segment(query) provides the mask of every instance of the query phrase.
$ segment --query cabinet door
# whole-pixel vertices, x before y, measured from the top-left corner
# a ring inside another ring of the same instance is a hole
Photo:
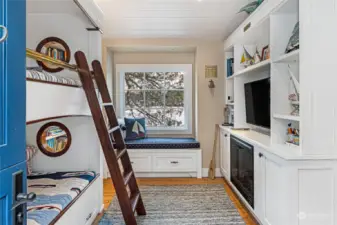
[[[230,177],[229,172],[229,163],[230,159],[229,150],[229,142],[228,137],[229,139],[229,135],[227,132],[223,131],[221,131],[220,134],[220,165],[221,171],[224,177],[229,180]]]
[[[263,185],[260,190],[261,198],[262,202],[261,202],[263,217],[263,224],[268,225],[284,225],[283,220],[286,218],[284,214],[285,210],[279,210],[282,204],[283,198],[282,196],[284,192],[283,185],[287,183],[284,182],[283,175],[282,166],[276,162],[265,156],[260,157],[260,169],[261,179],[260,181]]]
[[[262,221],[264,220],[264,201],[265,203],[264,197],[265,189],[264,191],[265,185],[265,159],[262,152],[257,148],[255,148],[254,153],[254,210],[258,218]]]
[[[226,175],[226,177],[229,181],[230,179],[230,144],[229,135],[226,131],[224,134],[223,141],[223,154],[224,152],[223,161],[223,165]]]

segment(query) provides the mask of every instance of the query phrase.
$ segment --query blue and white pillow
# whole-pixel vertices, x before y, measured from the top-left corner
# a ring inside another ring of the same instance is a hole
[[[124,120],[126,128],[126,136],[125,140],[133,140],[142,139],[146,138],[147,135],[145,122],[145,118],[124,118]]]

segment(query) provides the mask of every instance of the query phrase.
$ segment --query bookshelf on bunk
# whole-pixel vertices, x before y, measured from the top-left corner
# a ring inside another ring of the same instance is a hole
[[[33,51],[27,48],[26,53],[28,57],[54,64],[73,71],[77,71],[80,77],[88,102],[103,151],[116,192],[119,203],[126,225],[136,225],[137,223],[134,214],[136,210],[138,215],[146,215],[146,211],[142,199],[136,179],[121,131],[117,119],[110,95],[109,94],[103,71],[99,61],[92,61],[93,72],[90,71],[84,52],[75,52],[75,58],[77,65],[72,65]],[[101,105],[95,90],[93,79],[95,79],[99,91],[102,97],[103,103]],[[105,109],[109,124],[107,128],[101,106]],[[121,169],[118,162],[120,159],[121,161],[123,172]],[[130,195],[128,192],[127,187],[130,189]]]

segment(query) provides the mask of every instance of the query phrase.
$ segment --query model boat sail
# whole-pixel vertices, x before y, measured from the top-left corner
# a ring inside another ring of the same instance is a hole
[[[145,130],[143,126],[137,121],[136,121],[133,126],[132,131],[133,132],[137,134],[138,136],[139,134],[140,133],[145,134]]]

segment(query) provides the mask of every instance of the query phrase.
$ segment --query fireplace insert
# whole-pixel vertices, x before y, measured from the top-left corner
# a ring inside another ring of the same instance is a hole
[[[254,150],[253,146],[231,135],[230,142],[230,149],[231,157],[230,155],[231,171],[231,181],[237,189],[250,205],[254,209]]]

